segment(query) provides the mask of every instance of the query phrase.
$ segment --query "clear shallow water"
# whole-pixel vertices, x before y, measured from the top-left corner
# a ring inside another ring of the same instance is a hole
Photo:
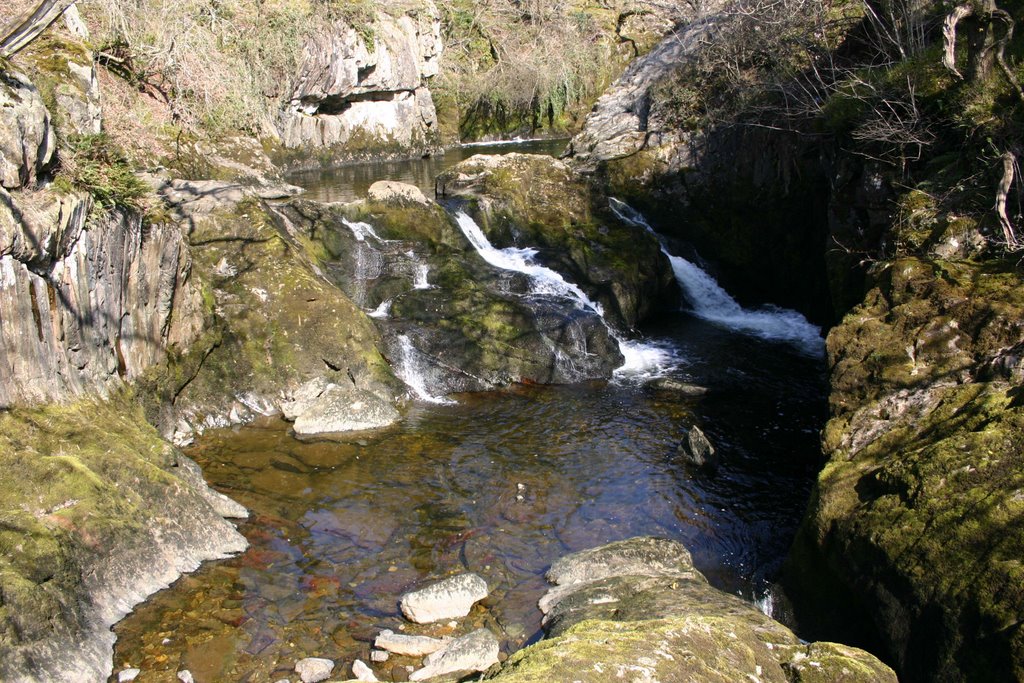
[[[392,180],[416,185],[429,197],[434,197],[434,180],[438,174],[465,159],[476,154],[500,154],[515,152],[559,156],[566,146],[568,139],[554,139],[472,144],[449,149],[444,154],[422,159],[371,162],[338,167],[333,169],[298,172],[288,175],[288,181],[305,189],[304,198],[322,202],[349,202],[364,198],[370,185],[380,180]]]
[[[546,587],[542,574],[552,561],[568,552],[639,534],[654,534],[684,541],[715,586],[757,597],[783,558],[801,515],[817,464],[818,431],[824,415],[823,370],[819,362],[784,345],[733,333],[683,314],[657,324],[651,333],[676,342],[682,362],[674,377],[709,388],[697,398],[656,387],[614,383],[556,387],[520,387],[505,392],[456,396],[458,405],[416,405],[400,426],[336,442],[298,443],[280,420],[208,434],[190,453],[203,467],[212,484],[249,507],[254,517],[239,526],[253,546],[241,557],[208,565],[150,600],[119,625],[115,663],[143,667],[143,680],[174,680],[174,671],[188,667],[199,681],[281,678],[302,656],[325,656],[346,664],[358,657],[368,661],[368,641],[381,629],[402,626],[396,602],[402,592],[452,572],[472,570],[484,576],[493,592],[483,607],[476,607],[466,623],[488,626],[502,638],[506,651],[516,649],[538,633],[540,615],[535,603]],[[698,423],[723,456],[715,475],[689,469],[675,450],[686,429]],[[375,668],[385,681],[392,665],[413,662],[397,658]],[[439,633],[445,628],[412,626],[409,631]]]

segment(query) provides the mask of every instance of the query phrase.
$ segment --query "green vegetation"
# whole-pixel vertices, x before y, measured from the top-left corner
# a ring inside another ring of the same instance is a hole
[[[618,34],[623,21],[629,16],[646,14],[652,10],[643,0],[626,0],[598,5],[580,2],[559,3],[543,0],[521,3],[499,0],[472,2],[468,0],[442,0],[437,3],[443,14],[446,52],[442,71],[435,84],[435,96],[445,136],[467,140],[516,134],[563,133],[578,129],[594,101],[640,49],[656,41],[657,31],[641,32],[639,48],[635,40]]]
[[[57,186],[66,191],[82,190],[90,194],[99,206],[109,210],[118,207],[139,210],[144,208],[143,199],[151,193],[151,188],[138,177],[132,164],[122,150],[112,142],[108,136],[102,133],[94,135],[72,136],[68,138],[66,147],[61,151],[59,171],[56,178]]]

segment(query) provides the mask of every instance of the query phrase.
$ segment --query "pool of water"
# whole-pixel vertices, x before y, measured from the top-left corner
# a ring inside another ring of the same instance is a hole
[[[380,180],[391,180],[416,185],[429,197],[434,197],[434,181],[437,175],[461,161],[475,154],[500,154],[515,152],[559,156],[566,146],[568,139],[546,139],[479,144],[475,143],[449,149],[443,154],[421,159],[370,162],[348,165],[330,169],[298,172],[288,175],[288,181],[305,189],[304,198],[322,202],[349,202],[364,198],[370,185]]]
[[[456,396],[456,405],[414,404],[399,426],[335,441],[300,442],[290,437],[286,423],[272,419],[244,428],[209,433],[190,451],[214,486],[248,506],[253,516],[239,527],[253,545],[240,557],[207,565],[145,603],[116,627],[115,671],[128,664],[144,669],[140,681],[175,681],[175,671],[187,667],[198,681],[264,681],[287,677],[296,660],[306,655],[336,659],[343,671],[354,658],[368,659],[371,639],[383,627],[433,635],[452,631],[448,626],[404,626],[396,603],[403,592],[455,572],[475,571],[487,580],[492,594],[462,624],[491,627],[509,652],[538,636],[540,615],[535,603],[546,587],[542,572],[565,553],[640,534],[655,534],[684,542],[714,585],[750,598],[758,597],[779,567],[801,517],[819,460],[818,432],[826,412],[823,362],[788,345],[735,333],[681,312],[653,325],[647,333],[675,346],[679,362],[670,377],[708,388],[699,396],[637,382],[514,388],[502,392]],[[694,470],[680,458],[677,446],[691,425],[699,425],[722,455],[718,472]],[[382,681],[411,661],[396,657],[374,667]]]

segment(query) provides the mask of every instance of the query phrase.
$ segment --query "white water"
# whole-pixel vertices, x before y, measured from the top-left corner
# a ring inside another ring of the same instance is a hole
[[[824,351],[824,341],[821,336],[820,328],[812,324],[801,314],[795,311],[770,305],[754,310],[743,308],[721,287],[713,277],[696,265],[682,257],[671,255],[662,243],[661,249],[671,263],[676,279],[694,315],[733,330],[769,340],[786,342],[811,355],[821,355]],[[657,234],[640,213],[615,198],[610,198],[610,207],[623,220],[645,228],[661,240]]]
[[[366,314],[370,317],[380,319],[388,317],[392,303],[392,299],[387,299],[379,304],[377,308]]]
[[[429,265],[425,263],[416,263],[414,271],[414,281],[413,283],[414,289],[420,290],[432,288],[428,279],[429,273]]]
[[[461,147],[466,148],[496,146],[517,145],[526,144],[534,142],[543,142],[547,140],[546,138],[528,138],[516,137],[511,139],[491,141],[478,141],[465,143],[461,143]]]
[[[367,237],[371,237],[380,242],[384,242],[376,233],[370,224],[363,222],[354,222],[342,217],[342,222],[350,229],[357,240],[361,242],[365,241]]]
[[[537,252],[533,249],[509,248],[497,249],[489,241],[472,217],[461,210],[455,213],[455,220],[463,233],[485,261],[500,269],[523,273],[530,278],[533,294],[563,297],[575,301],[579,307],[591,310],[604,319],[603,308],[591,299],[576,285],[565,280],[558,272],[536,263],[533,259]],[[661,375],[676,364],[672,349],[667,346],[624,339],[606,324],[610,335],[615,339],[625,360],[624,364],[615,370],[615,376],[647,379]]]
[[[408,336],[403,334],[396,337],[399,343],[400,351],[398,366],[396,372],[406,385],[412,390],[416,397],[424,401],[440,404],[453,404],[451,400],[432,395],[427,387],[427,379],[425,373],[425,367],[420,353],[413,345]]]

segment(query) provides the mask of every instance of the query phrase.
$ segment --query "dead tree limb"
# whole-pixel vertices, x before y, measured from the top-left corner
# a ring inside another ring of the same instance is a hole
[[[997,9],[992,12],[992,18],[1002,22],[1005,27],[1005,31],[1003,35],[997,42],[995,52],[995,59],[1001,71],[1014,89],[1017,96],[1024,103],[1024,91],[1012,70],[1009,67],[1005,59],[1005,49],[1008,43],[1012,40],[1015,22],[1009,13],[1001,9]]]
[[[1007,198],[1015,177],[1016,159],[1012,152],[1007,151],[1001,157],[1003,168],[1003,174],[997,190],[995,207],[1002,227],[1004,239],[1008,247],[1013,249],[1019,246],[1012,224],[1008,217],[1006,208]]]
[[[29,10],[17,18],[10,24],[0,29],[0,58],[8,58],[25,47],[56,20],[60,17],[67,8],[75,4],[76,0],[43,0],[33,10]]]
[[[962,4],[955,7],[946,17],[943,24],[943,37],[944,51],[942,61],[943,65],[960,79],[963,78],[962,74],[958,71],[955,64],[956,32],[957,26],[961,20],[973,14],[974,10],[972,6],[968,4]]]

